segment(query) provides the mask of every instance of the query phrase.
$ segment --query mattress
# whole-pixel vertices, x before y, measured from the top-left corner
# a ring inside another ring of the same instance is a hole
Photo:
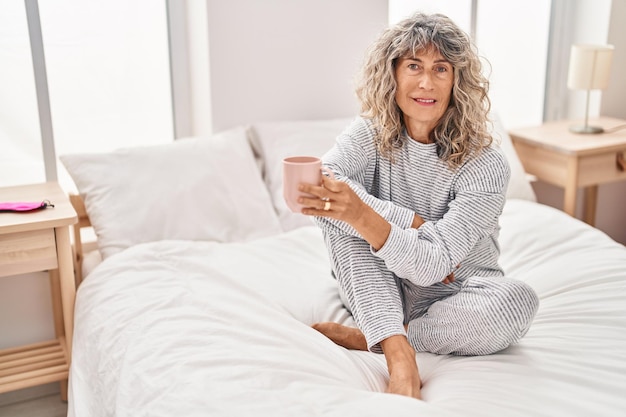
[[[417,361],[423,382],[422,401],[385,393],[388,377],[384,356],[369,352],[351,351],[338,346],[310,327],[317,321],[333,321],[354,326],[353,319],[340,300],[320,231],[314,225],[243,243],[226,243],[167,240],[136,245],[109,257],[93,269],[77,292],[73,353],[69,385],[69,416],[381,416],[620,416],[626,414],[626,248],[594,228],[549,207],[534,202],[508,199],[501,220],[501,262],[507,276],[526,281],[540,296],[540,309],[528,333],[519,343],[493,355],[470,357],[417,353]]]

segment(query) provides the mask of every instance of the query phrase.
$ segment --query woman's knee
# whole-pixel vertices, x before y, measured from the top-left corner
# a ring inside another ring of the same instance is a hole
[[[520,339],[528,330],[535,316],[539,306],[539,299],[533,288],[523,281],[515,280],[508,280],[508,297],[506,301],[510,317],[511,317]]]
[[[474,323],[481,330],[474,334],[474,338],[470,338],[465,345],[460,347],[455,353],[462,355],[485,355],[498,352],[519,341],[528,331],[536,314],[539,304],[539,300],[534,290],[527,284],[521,281],[510,279],[504,279],[492,283],[485,294],[484,303],[481,314],[477,314],[479,323]]]
[[[495,343],[492,344],[491,353],[496,352],[518,342],[528,331],[532,323],[539,306],[539,300],[535,291],[527,284],[519,280],[505,279],[501,287],[496,291],[496,295],[491,301],[492,314],[486,316],[485,329]]]

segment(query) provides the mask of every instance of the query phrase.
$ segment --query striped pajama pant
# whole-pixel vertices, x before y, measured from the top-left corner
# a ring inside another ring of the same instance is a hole
[[[505,278],[499,273],[495,276],[479,276],[464,274],[462,265],[454,282],[450,284],[439,283],[426,287],[421,287],[398,277],[387,268],[383,261],[372,254],[368,243],[357,237],[345,234],[324,234],[334,273],[339,285],[343,302],[353,315],[358,326],[365,336],[370,350],[382,354],[379,342],[393,335],[405,334],[415,351],[442,354],[467,355],[485,355],[499,351],[518,341],[528,330],[538,307],[538,300],[534,290],[522,281]]]

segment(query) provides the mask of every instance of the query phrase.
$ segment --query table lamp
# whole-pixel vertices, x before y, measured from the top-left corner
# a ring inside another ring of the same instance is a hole
[[[590,91],[607,88],[609,80],[612,57],[614,48],[613,45],[590,45],[574,44],[571,48],[568,77],[567,88],[578,90],[587,90],[584,126],[571,126],[569,130],[575,133],[594,134],[604,132],[604,128],[588,125]]]

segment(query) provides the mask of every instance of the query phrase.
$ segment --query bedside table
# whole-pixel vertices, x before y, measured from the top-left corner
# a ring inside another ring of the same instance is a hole
[[[576,123],[573,121],[549,122],[536,127],[509,130],[512,141],[526,172],[535,176],[541,180],[564,188],[564,199],[563,210],[574,217],[578,188],[582,186],[585,190],[583,221],[594,226],[598,185],[611,182],[626,180],[626,128],[612,133],[594,134],[577,134],[569,131],[569,126]],[[626,124],[626,120],[604,117],[589,121],[590,125],[600,126],[608,130],[614,127]]]
[[[0,350],[0,393],[61,380],[61,398],[67,401],[67,382],[71,357],[74,303],[76,292],[69,227],[77,221],[77,216],[67,196],[57,183],[38,184],[0,188],[0,201],[38,201],[49,200],[55,207],[31,212],[14,213],[10,212],[0,213],[0,277],[47,270],[50,272],[50,279],[54,322],[56,339],[39,343],[8,349]]]

